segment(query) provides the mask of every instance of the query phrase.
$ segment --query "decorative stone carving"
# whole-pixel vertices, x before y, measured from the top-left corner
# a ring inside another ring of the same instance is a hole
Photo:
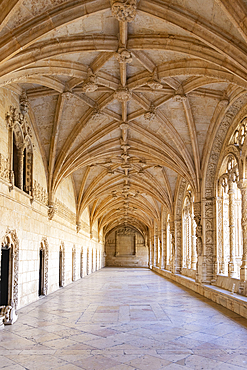
[[[151,89],[156,90],[162,90],[163,88],[163,84],[157,80],[153,79],[155,78],[150,78],[152,79],[148,80],[147,84]]]
[[[44,256],[44,285],[42,294],[45,295],[49,294],[48,293],[48,266],[49,256],[48,243],[47,238],[44,237],[41,242],[41,249],[43,250]]]
[[[24,89],[21,95],[19,100],[20,104],[20,110],[23,116],[24,116],[28,113],[29,105],[26,92],[25,93]]]
[[[246,136],[247,130],[247,117],[245,117],[241,122],[234,134],[234,144],[241,149],[243,147]]]
[[[2,321],[4,325],[12,325],[16,321],[18,317],[15,312],[15,311],[12,306],[8,305],[9,306],[0,306],[0,317],[2,317]]]
[[[8,158],[5,158],[0,152],[0,177],[4,180],[9,182],[10,178],[9,167],[9,162]]]
[[[35,180],[34,179],[33,186],[33,199],[47,206],[48,200],[48,195],[46,190]]]
[[[76,225],[76,232],[79,233],[79,231],[80,231],[82,226],[81,222],[77,222]]]
[[[125,102],[130,100],[132,94],[131,93],[128,89],[127,87],[120,86],[115,92],[114,94],[114,98],[118,100],[120,102]]]
[[[97,107],[95,108],[94,109],[92,115],[92,120],[96,121],[96,122],[100,120],[104,115],[104,113]]]
[[[117,53],[113,54],[115,55],[115,57],[119,63],[126,63],[128,64],[132,62],[132,59],[131,52],[124,48],[119,48]]]
[[[129,22],[133,21],[136,15],[136,8],[137,8],[136,4],[136,0],[111,0],[111,7],[113,16],[119,21],[125,22]]]
[[[98,88],[98,83],[97,76],[94,74],[93,73],[91,69],[89,67],[88,73],[88,77],[84,82],[82,85],[82,89],[84,93],[92,92],[96,91]]]
[[[2,248],[11,248],[12,256],[11,255],[12,261],[12,283],[10,295],[10,304],[14,311],[15,309],[16,311],[18,304],[18,286],[19,264],[19,241],[17,235],[16,230],[12,230],[8,228],[4,237],[1,244]],[[14,318],[14,313],[13,316]]]
[[[146,120],[150,121],[154,119],[156,115],[155,111],[155,107],[154,104],[151,104],[149,110],[150,111],[147,111],[144,115],[145,120]]]
[[[196,246],[197,256],[201,256],[203,251],[202,244],[202,234],[201,215],[201,202],[195,202],[194,205],[194,220],[196,224]]]
[[[51,220],[53,219],[57,210],[57,208],[55,204],[53,203],[52,203],[48,205],[48,219]]]

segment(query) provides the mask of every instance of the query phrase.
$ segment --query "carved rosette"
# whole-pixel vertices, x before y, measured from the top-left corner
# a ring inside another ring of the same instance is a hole
[[[122,48],[119,48],[117,53],[115,53],[115,57],[119,63],[126,63],[128,64],[132,62],[132,59],[131,52],[126,49]]]
[[[120,102],[126,102],[130,100],[131,99],[131,95],[132,95],[130,91],[129,91],[127,87],[120,86],[115,92],[114,94],[114,98],[118,100]]]
[[[111,0],[111,8],[113,16],[119,21],[125,22],[129,22],[133,21],[136,15],[136,11],[137,7],[136,4],[136,0]]]

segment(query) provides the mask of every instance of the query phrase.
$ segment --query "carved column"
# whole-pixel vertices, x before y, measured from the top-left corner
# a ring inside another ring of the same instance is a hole
[[[19,189],[23,190],[23,175],[24,161],[24,157],[23,152],[24,154],[24,148],[22,147],[17,149],[17,166],[18,164],[17,173],[17,181],[16,185]]]
[[[151,235],[149,239],[150,251],[150,268],[152,268],[154,263],[154,251],[153,240],[153,236]]]
[[[235,231],[236,233],[235,226],[235,192],[233,180],[229,178],[229,183],[228,181],[229,189],[228,187],[229,203],[229,220],[230,240],[230,259],[228,265],[228,273],[229,277],[235,277],[236,273],[235,252]]]
[[[155,233],[153,237],[154,249],[154,265],[156,268],[158,261],[158,249],[157,236],[156,231],[155,229]]]
[[[116,230],[115,235],[115,256],[118,256],[119,255],[119,251],[118,238],[118,234]]]
[[[247,181],[246,179],[244,180],[239,181],[238,186],[239,187],[241,191],[242,203],[242,217],[241,222],[242,228],[243,244],[243,248],[242,263],[240,269],[240,278],[241,282],[243,282],[247,281]]]
[[[192,214],[191,227],[192,231],[191,229],[192,234],[191,241],[191,268],[194,270],[196,270],[197,259],[196,246],[196,222],[194,220],[194,214]]]
[[[201,202],[195,202],[194,205],[194,219],[196,226],[196,251],[197,255],[196,272],[196,281],[201,283],[202,279],[202,267],[203,259],[202,252],[203,254],[202,241],[202,233],[201,214]]]
[[[163,226],[162,224],[161,235],[161,255],[160,268],[163,269],[164,269],[165,265],[164,263],[165,261],[165,257],[164,242],[164,233]]]

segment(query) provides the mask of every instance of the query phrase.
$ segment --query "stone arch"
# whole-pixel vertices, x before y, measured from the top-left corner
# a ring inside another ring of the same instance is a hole
[[[9,280],[8,285],[9,283],[8,300],[8,305],[12,306],[12,308],[17,309],[18,305],[18,286],[19,264],[19,239],[18,239],[16,230],[12,230],[8,228],[2,240],[1,247],[4,249],[9,249],[10,251],[10,263]]]
[[[43,281],[43,290],[42,294],[45,295],[49,294],[48,293],[48,267],[49,255],[48,242],[46,237],[43,237],[41,242],[40,249],[41,250],[43,251],[43,259],[44,265],[43,270],[44,274]]]
[[[65,282],[65,247],[64,242],[61,242],[59,250],[59,286],[62,287],[64,286]]]
[[[221,121],[213,139],[211,150],[208,155],[207,163],[205,166],[204,172],[202,176],[203,179],[201,191],[202,199],[204,199],[203,206],[203,247],[204,263],[203,282],[211,282],[215,280],[217,271],[216,258],[216,249],[215,226],[214,218],[215,216],[215,207],[214,203],[217,185],[217,177],[220,165],[221,165],[221,159],[225,154],[224,149],[228,144],[230,138],[236,129],[236,127],[244,116],[247,114],[247,96],[246,94],[235,100],[228,108],[222,120]]]
[[[87,267],[86,274],[89,275],[90,273],[90,249],[88,246],[87,251],[87,259],[86,264],[87,262]]]

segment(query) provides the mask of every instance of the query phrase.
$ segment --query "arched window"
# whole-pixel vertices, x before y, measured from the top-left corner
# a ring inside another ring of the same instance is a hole
[[[220,170],[218,182],[218,187],[217,191],[218,193],[216,209],[217,217],[216,237],[217,237],[217,274],[227,275],[231,277],[238,278],[240,277],[240,268],[243,250],[242,242],[241,219],[241,193],[237,185],[239,173],[238,164],[234,155],[230,154],[223,159]]]
[[[196,268],[197,257],[196,248],[196,224],[194,220],[194,214],[193,201],[192,192],[190,186],[189,186],[186,193],[183,205],[182,218],[182,268],[190,270],[190,269],[195,270]]]
[[[31,138],[32,136],[31,130],[26,118],[22,113],[18,113],[14,107],[10,107],[10,112],[6,116],[7,124],[9,132],[9,143],[10,171],[11,175],[10,177],[13,185],[31,195],[32,193],[32,185],[33,163],[33,147]]]

